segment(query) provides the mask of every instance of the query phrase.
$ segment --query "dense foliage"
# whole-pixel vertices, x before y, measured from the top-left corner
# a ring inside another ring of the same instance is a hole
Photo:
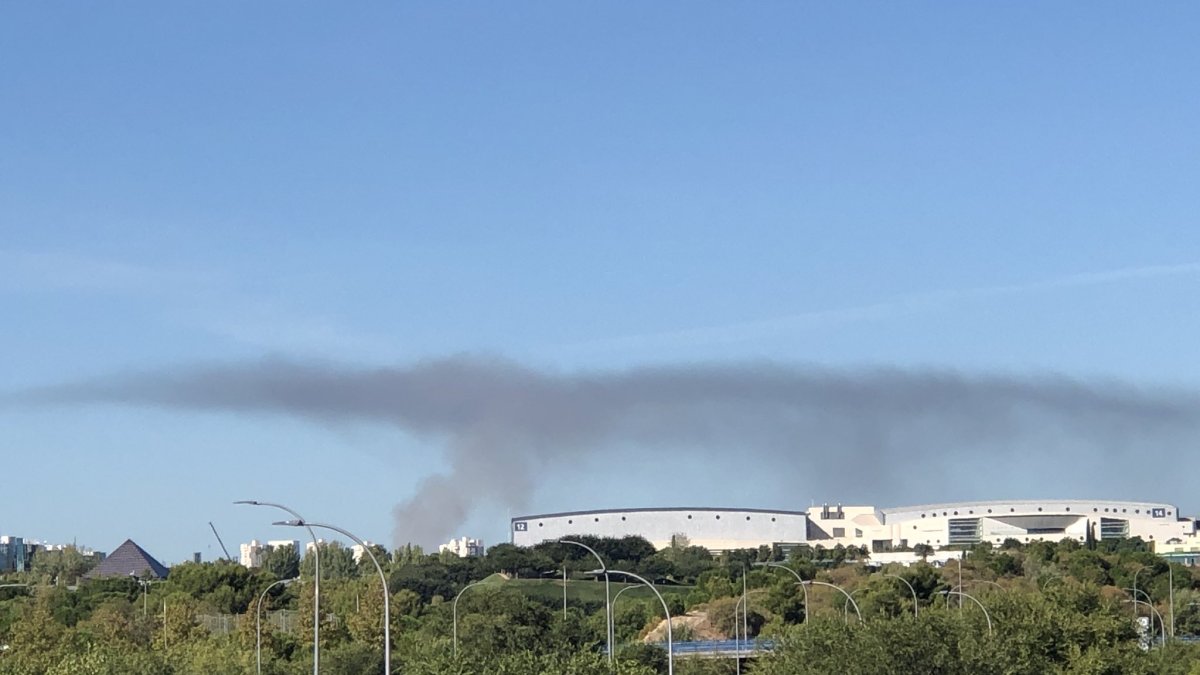
[[[767,547],[714,557],[682,540],[660,552],[640,538],[602,539],[580,537],[603,555],[611,568],[633,571],[654,581],[674,616],[676,639],[730,637],[743,628],[774,650],[743,662],[742,671],[760,675],[819,673],[1200,673],[1200,650],[1182,637],[1200,633],[1200,584],[1190,568],[1169,565],[1138,540],[1106,541],[1085,547],[1077,542],[981,545],[969,550],[962,565],[877,568],[861,549],[796,549],[789,557]],[[229,562],[178,564],[164,582],[142,583],[135,579],[79,580],[87,564],[70,550],[39,561],[32,572],[3,580],[28,586],[0,588],[0,675],[214,675],[255,673],[260,612],[263,673],[294,675],[312,672],[312,561],[285,547],[270,554],[261,569],[249,570]],[[499,544],[480,559],[425,555],[416,547],[376,552],[386,567],[395,672],[423,675],[462,673],[537,674],[544,673],[650,675],[665,672],[661,603],[644,588],[614,584],[617,661],[611,671],[605,656],[604,584],[586,575],[597,563],[582,547],[551,543],[528,549]],[[355,562],[347,548],[322,548],[321,672],[333,675],[356,675],[382,671],[382,585],[373,565]],[[675,671],[696,675],[734,672],[733,660],[680,660]],[[763,562],[784,564],[803,579],[823,582],[801,589],[788,571],[759,566]],[[823,584],[835,584],[851,594],[863,620],[840,592]],[[456,653],[454,641],[454,600],[459,594]],[[299,574],[299,583],[271,585]],[[1143,603],[1130,603],[1135,584]],[[569,578],[563,607],[563,571]],[[743,577],[748,591],[742,616]]]

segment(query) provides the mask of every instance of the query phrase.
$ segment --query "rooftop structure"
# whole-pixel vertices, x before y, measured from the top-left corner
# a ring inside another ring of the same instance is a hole
[[[165,579],[169,573],[168,568],[159,562],[143,549],[131,540],[127,540],[110,554],[95,568],[84,575],[85,579],[116,577],[135,577],[141,579]]]

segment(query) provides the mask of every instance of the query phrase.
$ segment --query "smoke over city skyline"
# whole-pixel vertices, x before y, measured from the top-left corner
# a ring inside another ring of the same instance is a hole
[[[283,360],[182,367],[59,384],[7,395],[8,404],[47,406],[105,404],[292,416],[322,423],[382,422],[410,434],[439,451],[450,469],[423,478],[414,494],[395,506],[394,542],[434,543],[452,534],[474,512],[486,504],[515,510],[528,509],[539,476],[611,449],[648,449],[698,461],[734,447],[749,460],[774,461],[781,484],[818,471],[833,490],[870,481],[904,491],[912,463],[983,462],[992,457],[1033,454],[1050,470],[1080,459],[1131,460],[1150,447],[1182,453],[1200,440],[1200,399],[1195,392],[1063,377],[966,374],[949,370],[880,368],[838,369],[766,362],[709,363],[563,372],[539,369],[499,358],[452,357],[393,367],[368,368]],[[1152,476],[1133,468],[1121,478],[1148,490]]]

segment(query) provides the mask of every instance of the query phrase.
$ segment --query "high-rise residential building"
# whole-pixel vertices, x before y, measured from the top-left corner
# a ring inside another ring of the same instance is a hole
[[[466,537],[459,537],[439,546],[439,553],[452,553],[460,557],[482,557],[485,553],[485,548],[483,540]]]

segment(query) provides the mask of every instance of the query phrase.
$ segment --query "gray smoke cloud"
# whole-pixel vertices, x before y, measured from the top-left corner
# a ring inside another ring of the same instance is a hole
[[[816,474],[833,490],[874,483],[903,491],[912,467],[967,462],[985,469],[994,458],[1019,455],[1045,463],[1032,470],[1054,470],[1056,457],[1111,466],[1151,449],[1184,453],[1200,439],[1200,398],[1193,392],[1055,377],[966,375],[951,371],[884,369],[837,370],[770,363],[702,364],[563,373],[535,369],[497,358],[446,358],[401,367],[365,368],[277,360],[130,374],[27,391],[10,397],[10,402],[45,405],[110,403],[195,410],[285,414],[326,422],[381,421],[435,443],[444,451],[450,472],[425,478],[413,497],[395,507],[395,542],[436,542],[452,534],[479,505],[488,504],[524,510],[536,477],[569,462],[596,457],[598,451],[635,448],[694,459],[735,451],[749,461],[771,462],[781,483]]]

